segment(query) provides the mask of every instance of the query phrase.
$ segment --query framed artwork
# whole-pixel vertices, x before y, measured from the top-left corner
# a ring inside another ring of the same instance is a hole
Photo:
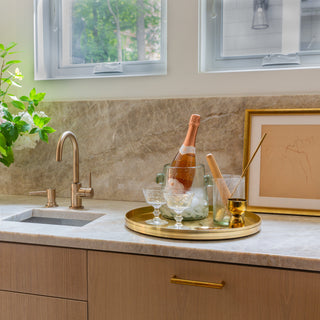
[[[246,110],[245,117],[244,158],[243,165],[245,166],[265,133],[266,137],[250,166],[246,174],[246,196],[249,211],[270,213],[293,214],[320,216],[320,109],[265,109],[261,110]]]

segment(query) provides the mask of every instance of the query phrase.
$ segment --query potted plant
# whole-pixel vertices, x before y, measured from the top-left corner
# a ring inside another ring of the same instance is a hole
[[[28,95],[23,95],[18,97],[10,92],[15,87],[21,87],[21,83],[23,76],[17,65],[22,61],[10,59],[10,56],[15,53],[13,50],[17,44],[12,42],[7,46],[0,43],[0,162],[9,167],[14,161],[13,147],[16,150],[27,148],[33,148],[40,139],[48,143],[48,134],[55,132],[53,128],[48,125],[50,118],[44,112],[37,110],[39,103],[45,98],[45,93],[37,93],[34,87]]]

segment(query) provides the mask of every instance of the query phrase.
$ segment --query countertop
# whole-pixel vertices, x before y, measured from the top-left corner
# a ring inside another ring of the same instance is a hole
[[[101,217],[82,227],[77,227],[24,223],[2,220],[8,217],[30,208],[43,208],[46,199],[41,197],[0,195],[0,241],[25,243],[118,252],[209,261],[232,263],[313,271],[320,272],[320,217],[267,214],[260,214],[262,221],[261,231],[254,235],[238,239],[201,241],[174,240],[143,235],[130,230],[125,225],[125,213],[131,209],[146,206],[144,202],[135,202],[96,200],[83,199],[83,203],[86,208],[81,211],[103,213]],[[69,199],[58,199],[59,207],[55,210],[65,210],[69,204]]]

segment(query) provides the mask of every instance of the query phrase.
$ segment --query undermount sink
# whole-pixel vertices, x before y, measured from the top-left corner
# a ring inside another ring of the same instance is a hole
[[[73,226],[80,227],[85,225],[104,215],[100,213],[86,212],[63,210],[41,209],[30,209],[9,217],[2,221],[11,221],[29,223],[48,224],[68,226]]]

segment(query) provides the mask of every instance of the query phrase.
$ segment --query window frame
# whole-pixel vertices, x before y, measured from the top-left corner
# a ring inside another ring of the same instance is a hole
[[[163,75],[167,74],[167,0],[161,0],[161,59],[157,61],[127,61],[112,63],[100,63],[80,64],[62,65],[63,58],[60,51],[62,38],[61,22],[62,16],[62,0],[34,0],[34,76],[35,80],[68,79],[102,78],[109,77],[125,77],[138,76]],[[102,66],[103,69],[111,71],[99,72],[93,72],[97,66]],[[116,64],[120,66],[115,69],[122,71],[112,71]]]
[[[301,50],[297,52],[297,56],[301,63],[277,63],[263,66],[262,63],[263,58],[269,58],[268,55],[262,54],[243,56],[221,57],[221,50],[222,26],[222,4],[223,0],[199,0],[199,73],[214,73],[237,72],[257,71],[303,69],[316,69],[320,68],[320,50],[306,51]],[[215,1],[216,7],[216,17],[210,23],[209,12],[210,1]],[[289,62],[295,60],[293,55],[287,55],[278,53],[284,60],[288,59]],[[276,59],[277,54],[269,55],[272,59],[274,56]],[[211,27],[212,33],[208,32]],[[209,24],[214,23],[214,26]]]

